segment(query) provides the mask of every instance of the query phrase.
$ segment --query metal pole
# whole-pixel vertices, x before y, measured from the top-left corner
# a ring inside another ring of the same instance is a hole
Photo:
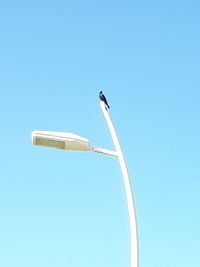
[[[125,189],[126,197],[127,201],[129,218],[130,228],[130,258],[130,266],[133,267],[139,267],[139,254],[138,235],[138,231],[136,215],[134,201],[131,185],[131,183],[123,153],[122,149],[120,145],[118,137],[110,115],[103,101],[100,101],[100,106],[101,108],[106,121],[111,134],[116,151],[118,155],[119,162],[121,169],[123,177]]]

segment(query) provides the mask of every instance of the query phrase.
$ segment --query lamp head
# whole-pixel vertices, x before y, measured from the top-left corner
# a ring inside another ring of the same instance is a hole
[[[89,140],[80,136],[70,133],[61,132],[43,131],[33,131],[32,134],[32,144],[42,146],[54,148],[66,150],[83,151],[88,151],[89,149]]]

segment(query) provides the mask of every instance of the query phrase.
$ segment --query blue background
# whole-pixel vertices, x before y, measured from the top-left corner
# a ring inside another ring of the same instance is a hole
[[[98,93],[103,90],[111,107],[111,114],[124,150],[132,181],[139,227],[140,267],[178,267],[199,266],[200,229],[199,198],[200,174],[199,168],[200,156],[200,127],[199,123],[200,71],[199,1],[155,1],[60,1],[11,1],[0,2],[0,116],[1,121],[0,186],[0,267],[50,267],[57,266],[114,267],[129,266],[129,228],[127,209],[123,183],[118,162],[114,158],[93,153],[71,152],[32,146],[30,136],[32,130],[46,130],[71,132],[88,138],[92,145],[114,150],[111,138],[99,106]]]

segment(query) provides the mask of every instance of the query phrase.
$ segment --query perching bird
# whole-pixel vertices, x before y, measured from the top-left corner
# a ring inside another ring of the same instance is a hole
[[[109,108],[111,107],[109,106],[106,98],[102,92],[103,91],[100,91],[99,96],[100,100],[104,102],[106,107]]]

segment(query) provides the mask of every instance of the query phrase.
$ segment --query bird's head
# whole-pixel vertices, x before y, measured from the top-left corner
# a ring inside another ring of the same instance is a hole
[[[99,94],[102,94],[102,91],[100,91]]]

